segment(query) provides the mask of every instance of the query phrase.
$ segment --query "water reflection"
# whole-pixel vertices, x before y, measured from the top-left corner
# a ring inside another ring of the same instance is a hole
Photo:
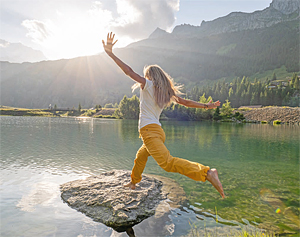
[[[31,212],[35,211],[36,207],[40,205],[46,206],[51,204],[57,196],[58,192],[56,183],[44,182],[40,182],[38,183],[37,183],[32,186],[32,190],[27,194],[24,194],[16,206],[22,210],[22,211]]]
[[[265,223],[272,225],[289,226],[294,232],[299,224],[297,217],[299,213],[299,127],[295,125],[283,125],[279,126],[250,124],[230,124],[218,123],[162,121],[167,138],[166,144],[171,154],[218,168],[228,198],[222,201],[218,198],[218,194],[207,184],[192,181],[180,175],[163,171],[152,159],[148,161],[145,172],[173,178],[185,189],[190,203],[181,209],[173,210],[170,215],[158,223],[149,219],[149,223],[143,222],[133,228],[137,236],[142,235],[143,229],[164,228],[174,235],[186,235],[189,230],[189,220],[202,229],[205,220],[207,228],[227,228],[230,223],[250,223],[261,226]],[[2,225],[1,235],[6,236],[19,236],[25,230],[29,230],[25,236],[40,236],[51,235],[70,236],[69,230],[73,230],[73,235],[94,236],[119,236],[108,228],[64,207],[57,192],[59,185],[65,182],[114,169],[131,169],[136,151],[141,145],[137,129],[137,121],[129,120],[56,118],[12,117],[1,117],[1,158],[0,162],[1,178],[1,205]],[[273,206],[260,191],[265,189],[270,190],[279,201],[279,206]],[[218,218],[222,223],[215,224],[215,206],[218,210]],[[18,228],[11,229],[12,223],[17,223]],[[282,211],[276,214],[277,207]]]
[[[122,138],[124,142],[131,142],[135,143],[138,139],[139,138],[138,125],[138,121],[136,120],[121,120],[120,123],[119,131],[118,131]]]

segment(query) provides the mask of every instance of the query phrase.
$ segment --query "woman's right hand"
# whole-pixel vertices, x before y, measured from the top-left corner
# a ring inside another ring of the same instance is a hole
[[[107,40],[106,45],[104,40],[102,40],[102,41],[104,49],[107,54],[111,54],[112,53],[112,49],[115,44],[118,40],[117,40],[114,42],[113,42],[115,34],[114,35],[111,31],[111,33],[108,33],[107,36]]]
[[[220,104],[219,100],[215,102],[211,102],[213,101],[211,99],[210,102],[205,105],[207,105],[207,109],[214,109],[220,106]]]

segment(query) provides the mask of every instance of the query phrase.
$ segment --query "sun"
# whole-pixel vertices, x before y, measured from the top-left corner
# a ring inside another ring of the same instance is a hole
[[[46,24],[50,32],[48,37],[41,43],[45,50],[47,55],[51,58],[71,58],[81,56],[96,54],[102,50],[101,40],[109,29],[113,19],[110,11],[102,9],[100,3],[95,2],[92,8],[87,11],[81,11],[74,9],[65,12],[59,11],[56,12],[56,18]]]
[[[113,13],[112,11],[102,8],[102,2],[95,1],[88,9],[84,10],[78,8],[78,6],[66,7],[64,9],[56,10],[55,16],[50,19],[36,20],[25,20],[22,24],[28,31],[27,36],[33,39],[31,40],[41,45],[47,58],[53,60],[65,58],[65,59],[83,56],[94,55],[103,51],[102,44],[102,39],[106,40],[106,35],[115,28],[130,24],[138,20],[140,16],[138,12],[133,14],[135,12],[132,6],[128,3],[121,1],[117,1],[117,10]],[[128,36],[120,35],[117,34],[118,42],[116,47],[123,47],[134,41],[133,39]]]

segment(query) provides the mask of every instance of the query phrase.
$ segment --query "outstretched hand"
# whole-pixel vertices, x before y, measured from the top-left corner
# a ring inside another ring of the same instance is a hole
[[[207,109],[214,109],[218,107],[219,105],[220,107],[220,102],[218,101],[214,102],[213,103],[211,99],[210,102],[207,103],[207,107],[208,105]]]
[[[108,54],[112,53],[112,49],[114,45],[115,45],[118,40],[117,40],[114,42],[113,42],[115,34],[114,34],[111,32],[107,34],[107,40],[106,45],[104,40],[102,40],[102,41],[105,52]]]

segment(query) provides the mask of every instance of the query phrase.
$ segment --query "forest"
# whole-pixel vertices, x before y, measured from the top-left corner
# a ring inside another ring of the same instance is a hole
[[[267,78],[265,82],[261,82],[256,79],[251,83],[248,77],[244,77],[241,79],[238,77],[234,79],[231,83],[220,82],[220,81],[216,83],[211,87],[208,86],[203,88],[194,87],[188,94],[187,98],[198,101],[201,96],[205,94],[211,96],[213,99],[218,100],[223,103],[227,100],[229,100],[233,107],[237,108],[241,106],[253,105],[274,106],[299,106],[299,78],[295,72],[290,81],[281,81],[277,80],[275,72],[270,80]]]
[[[202,88],[194,87],[190,92],[186,93],[186,98],[205,103],[209,102],[211,100],[215,101],[218,100],[221,102],[221,109],[211,110],[188,108],[178,104],[174,104],[164,109],[161,119],[166,118],[180,120],[208,120],[212,119],[216,120],[233,117],[239,120],[243,120],[243,116],[237,112],[236,114],[232,114],[233,110],[232,108],[237,108],[241,106],[255,105],[270,106],[299,106],[299,76],[295,73],[290,81],[277,81],[275,72],[272,78],[263,82],[256,80],[254,82],[250,82],[248,77],[238,78],[234,79],[232,83],[218,82],[211,87],[206,87]],[[132,119],[137,119],[139,115],[139,99],[135,94],[132,98],[128,98],[125,96],[121,101],[114,115],[119,118]]]

